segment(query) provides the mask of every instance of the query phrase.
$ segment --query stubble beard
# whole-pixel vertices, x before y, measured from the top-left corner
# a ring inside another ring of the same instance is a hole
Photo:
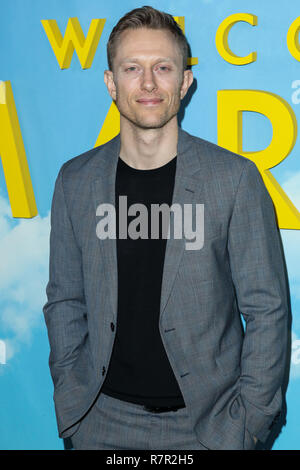
[[[121,116],[127,120],[132,124],[137,127],[141,129],[156,129],[164,127],[173,117],[177,115],[180,108],[181,101],[180,96],[180,88],[177,93],[175,101],[171,107],[164,110],[164,112],[157,115],[156,119],[147,119],[147,117],[144,117],[134,110],[127,109],[125,110],[120,102],[118,93],[116,93],[116,98],[115,103],[119,111]]]

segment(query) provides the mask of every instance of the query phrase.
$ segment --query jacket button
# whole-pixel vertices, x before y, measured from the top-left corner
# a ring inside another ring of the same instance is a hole
[[[114,331],[115,327],[114,323],[112,321],[110,325],[111,326],[111,330]]]
[[[103,365],[102,373],[103,377],[105,375],[106,369]]]

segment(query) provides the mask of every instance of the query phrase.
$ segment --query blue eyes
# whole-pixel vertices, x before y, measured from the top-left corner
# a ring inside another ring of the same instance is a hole
[[[129,68],[125,69],[125,72],[129,72],[137,70],[136,69],[136,67],[134,66],[130,66],[132,67],[127,67]],[[159,69],[163,71],[169,71],[170,69],[166,66],[160,66]]]

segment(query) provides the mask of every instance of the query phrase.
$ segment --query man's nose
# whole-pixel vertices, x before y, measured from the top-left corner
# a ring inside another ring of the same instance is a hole
[[[152,70],[145,69],[142,76],[142,81],[141,86],[144,90],[145,89],[150,92],[157,88],[155,77]]]

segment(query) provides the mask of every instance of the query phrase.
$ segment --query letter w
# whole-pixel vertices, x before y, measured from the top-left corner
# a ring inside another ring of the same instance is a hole
[[[62,35],[58,27],[56,20],[40,20],[43,26],[51,46],[61,69],[69,68],[70,66],[74,50],[75,49],[81,65],[83,69],[91,67],[93,60],[103,29],[106,19],[92,19],[86,39],[79,22],[78,18],[69,18],[64,37]]]

